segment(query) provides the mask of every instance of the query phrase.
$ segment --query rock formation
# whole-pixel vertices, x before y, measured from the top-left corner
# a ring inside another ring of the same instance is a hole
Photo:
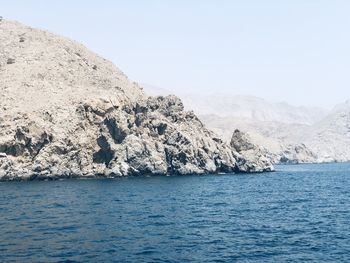
[[[247,165],[243,165],[244,157],[210,131],[206,129],[193,112],[184,111],[182,102],[176,96],[158,97],[147,97],[137,83],[132,82],[117,68],[110,62],[94,54],[78,43],[41,30],[33,29],[14,22],[3,20],[0,24],[0,91],[2,96],[0,102],[0,180],[46,179],[68,177],[109,177],[133,175],[200,174],[209,173],[271,171],[270,163],[261,162],[258,156]]]
[[[289,164],[310,163],[314,163],[318,162],[318,158],[316,154],[309,149],[305,144],[301,143],[301,144],[282,146],[282,150],[276,155],[276,160],[272,163]]]
[[[268,153],[255,144],[253,144],[248,134],[242,132],[236,129],[232,136],[230,146],[240,154],[240,157],[237,158],[237,165],[239,168],[239,170],[250,172],[254,172],[273,171],[273,167],[269,158],[267,157]]]

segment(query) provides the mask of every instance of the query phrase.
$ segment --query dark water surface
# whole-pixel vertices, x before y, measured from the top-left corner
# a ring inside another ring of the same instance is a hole
[[[0,262],[207,262],[303,262],[307,261],[320,262],[350,262],[350,164],[336,164],[281,166],[277,167],[278,172],[265,174],[171,177],[155,177],[123,178],[112,180],[78,180],[19,182],[0,182]]]

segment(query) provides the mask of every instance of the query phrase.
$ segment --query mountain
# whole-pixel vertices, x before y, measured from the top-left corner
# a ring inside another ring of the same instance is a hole
[[[239,129],[250,134],[254,143],[259,145],[266,149],[273,157],[274,162],[310,163],[311,162],[342,162],[350,160],[350,112],[349,101],[337,106],[328,114],[318,121],[311,124],[258,121],[250,119],[245,119],[229,117],[220,117],[216,115],[200,115],[201,120],[211,129],[222,136],[227,141],[230,139],[232,130]]]
[[[293,119],[289,118],[277,120],[274,116],[267,121],[253,116],[243,118],[226,116],[222,117],[214,114],[210,115],[198,115],[203,123],[225,139],[227,142],[231,138],[231,134],[236,128],[248,133],[251,137],[253,142],[264,148],[271,156],[274,163],[301,163],[324,162],[341,162],[350,160],[350,112],[349,101],[335,107],[332,111],[327,114],[321,110],[317,116],[317,110],[313,109],[303,112],[299,110],[298,117],[294,114]],[[263,113],[266,110],[262,109]]]
[[[291,134],[290,139],[292,141],[304,141],[307,146],[314,152],[316,153],[320,162],[332,162],[334,161],[341,162],[350,160],[350,101],[345,101],[347,102],[338,105],[325,117],[320,121],[317,122],[306,129]]]
[[[1,20],[0,25],[0,89],[2,97],[0,101],[0,180],[15,180],[72,177],[92,177],[99,176],[108,177],[149,174],[153,175],[178,174],[195,174],[229,172],[258,172],[272,169],[271,164],[258,162],[247,168],[240,165],[244,157],[206,128],[192,112],[186,112],[180,99],[174,96],[148,97],[138,84],[129,80],[125,74],[110,62],[93,53],[77,42],[58,36],[46,31],[31,28],[16,22]]]
[[[193,110],[196,114],[204,116],[209,115],[217,116],[221,118],[239,118],[237,119],[259,122],[269,122],[293,124],[312,124],[320,120],[327,115],[328,110],[322,108],[314,107],[294,106],[284,102],[270,102],[264,99],[258,97],[245,95],[233,95],[216,93],[210,94],[196,94],[176,92],[175,93],[169,90],[157,87],[153,85],[145,84],[141,84],[147,94],[153,96],[170,94],[174,94],[182,98],[186,109]]]
[[[266,122],[293,123],[304,124],[311,124],[322,119],[322,117],[326,115],[326,110],[319,108],[296,107],[285,103],[271,103],[259,97],[238,95],[235,96],[222,94],[200,95],[199,96],[195,95],[183,94],[185,95],[180,95],[183,99],[184,104],[187,105],[199,115],[214,115],[225,118],[230,117],[243,119],[247,119],[255,121]]]
[[[228,142],[231,140],[233,131],[237,129],[248,134],[253,143],[260,146],[273,161],[275,163],[300,163],[346,161],[350,161],[350,153],[349,149],[350,145],[350,101],[338,105],[331,111],[320,108],[297,107],[284,103],[272,103],[260,98],[252,96],[245,96],[239,95],[235,96],[215,94],[211,95],[191,95],[177,94],[182,98],[186,108],[194,111],[205,125]],[[146,92],[152,91],[154,95],[162,89],[153,89],[149,86],[145,87]]]

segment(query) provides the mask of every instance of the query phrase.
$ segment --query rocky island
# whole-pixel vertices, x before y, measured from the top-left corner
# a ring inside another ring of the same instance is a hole
[[[147,96],[137,83],[130,81],[124,73],[107,60],[100,57],[76,42],[43,30],[34,29],[13,21],[1,20],[0,28],[0,180],[54,179],[68,177],[111,177],[135,175],[180,175],[193,174],[272,171],[273,167],[258,148],[252,146],[243,135],[237,132],[232,138],[231,144],[227,143],[205,127],[193,112],[184,110],[181,100],[175,96]]]

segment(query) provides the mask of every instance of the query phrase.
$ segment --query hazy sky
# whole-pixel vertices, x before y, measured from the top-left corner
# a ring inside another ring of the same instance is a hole
[[[343,101],[350,97],[350,1],[328,0],[283,0],[246,0],[234,1],[214,0],[210,1],[200,0],[150,0],[138,1],[134,0],[116,1],[62,0],[58,1],[38,0],[0,0],[0,15],[8,19],[14,19],[35,27],[44,28],[79,41],[99,54],[113,61],[133,80],[174,91],[187,92],[245,94],[260,96],[273,101],[285,101],[299,105],[329,106]]]

